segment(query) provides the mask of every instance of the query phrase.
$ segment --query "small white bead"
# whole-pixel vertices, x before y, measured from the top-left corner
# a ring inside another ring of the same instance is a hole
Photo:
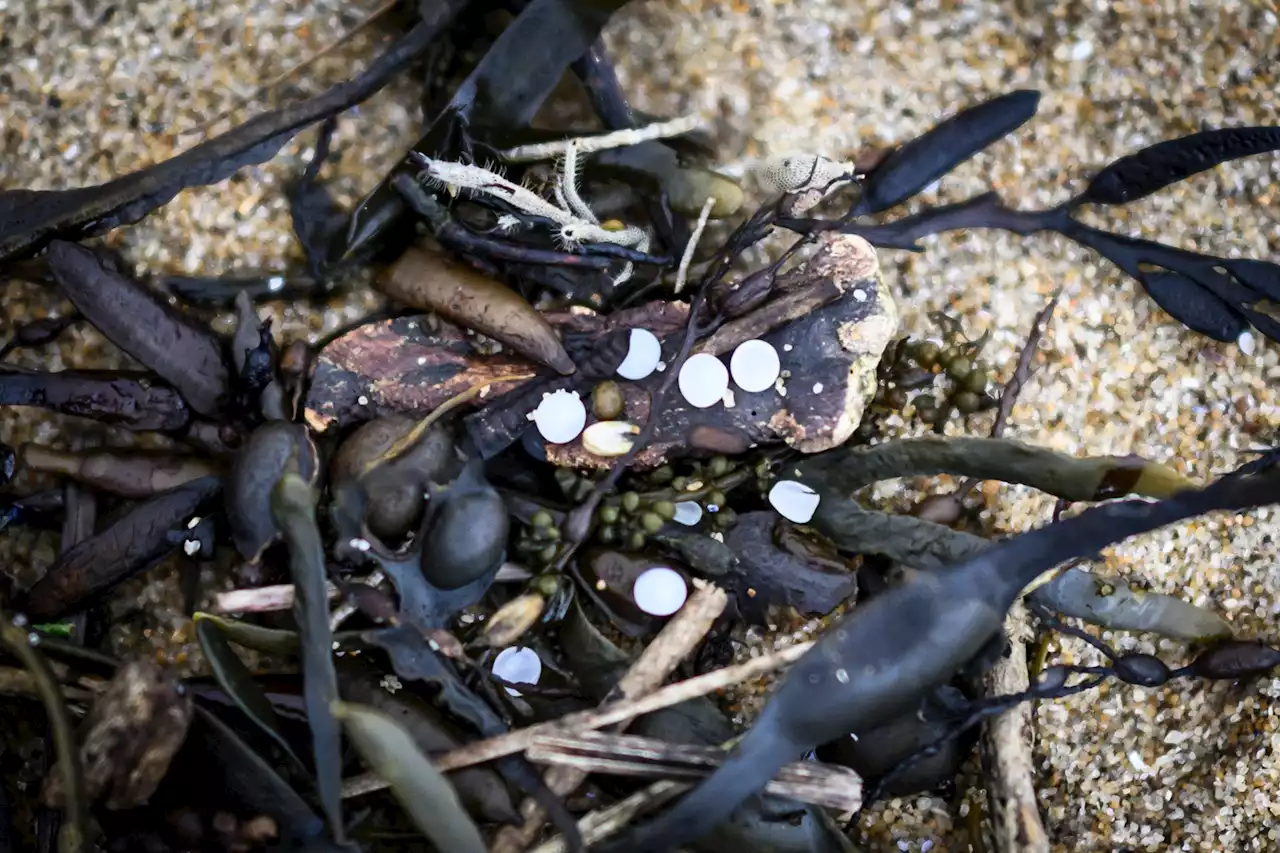
[[[780,359],[775,348],[765,340],[753,339],[743,343],[736,348],[731,358],[730,366],[735,383],[746,392],[755,393],[767,390],[779,376],[781,371]]]
[[[703,513],[701,506],[697,502],[691,501],[682,501],[675,504],[675,512],[673,520],[678,523],[687,526],[694,526],[701,520]]]
[[[572,441],[582,432],[586,422],[586,409],[577,393],[564,390],[560,390],[553,393],[545,395],[532,416],[541,436],[548,442],[554,444],[564,444]]]
[[[651,331],[640,328],[631,329],[628,354],[617,369],[617,374],[628,380],[640,380],[650,375],[659,365],[661,357],[661,343]]]
[[[820,503],[820,497],[813,489],[802,483],[791,480],[779,480],[771,489],[768,496],[769,504],[788,520],[798,524],[806,524],[812,519]]]
[[[688,591],[684,578],[678,573],[668,567],[655,567],[644,572],[636,579],[632,592],[636,605],[643,611],[654,616],[668,616],[678,611],[686,602]]]
[[[526,647],[509,647],[504,649],[495,657],[492,668],[493,673],[507,682],[536,685],[539,681],[542,669],[541,659],[533,649]],[[520,692],[512,688],[505,688],[510,695],[521,696]]]
[[[697,408],[707,408],[721,402],[728,387],[729,379],[728,371],[720,359],[707,353],[699,353],[688,358],[681,368],[678,379],[679,389],[688,403]]]

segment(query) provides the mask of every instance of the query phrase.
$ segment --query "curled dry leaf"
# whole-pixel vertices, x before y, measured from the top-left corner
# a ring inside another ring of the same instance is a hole
[[[420,831],[440,850],[461,853],[485,853],[486,846],[479,831],[464,809],[453,786],[418,748],[412,736],[389,716],[366,706],[334,701],[332,708],[334,715],[342,722],[352,741],[370,767],[389,783],[391,790]]]
[[[535,593],[525,593],[509,601],[500,608],[487,620],[478,642],[485,647],[500,649],[513,644],[530,628],[537,623],[543,612],[546,602],[542,595]]]
[[[572,374],[576,368],[550,324],[521,296],[498,282],[440,253],[411,247],[379,280],[378,289],[397,301],[418,309],[430,311],[458,324],[496,339],[523,355],[562,374]]]
[[[180,682],[149,661],[137,660],[122,664],[80,727],[81,753],[88,795],[113,810],[134,808],[147,803],[168,770],[171,759],[184,742],[192,715],[191,698],[183,692]],[[46,803],[59,807],[62,799],[60,776],[55,774],[48,777],[44,793]]]

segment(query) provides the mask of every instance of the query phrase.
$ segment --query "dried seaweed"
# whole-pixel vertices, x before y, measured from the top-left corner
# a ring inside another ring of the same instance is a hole
[[[915,706],[924,692],[944,683],[1000,630],[1005,613],[1023,589],[1049,568],[1074,557],[1088,555],[1112,543],[1196,515],[1223,509],[1241,509],[1280,501],[1280,470],[1220,480],[1202,490],[1186,490],[1160,503],[1116,502],[1007,540],[965,562],[928,575],[918,575],[861,606],[832,629],[793,667],[750,731],[721,768],[666,815],[620,842],[602,847],[608,853],[671,848],[704,833],[727,818],[739,803],[761,789],[778,768],[809,748],[853,731],[866,731]]]
[[[106,529],[63,553],[45,575],[29,592],[25,610],[32,618],[46,620],[57,618],[79,609],[92,599],[130,577],[152,566],[177,549],[181,540],[170,536],[171,532],[184,529],[199,509],[213,500],[221,490],[221,481],[215,477],[204,477],[158,495],[137,505]]]
[[[456,2],[440,4],[438,13],[415,26],[357,76],[336,85],[318,96],[262,114],[215,138],[202,143],[170,159],[102,185],[61,191],[8,190],[0,194],[0,263],[37,252],[53,238],[76,239],[92,236],[135,222],[166,203],[184,189],[218,183],[244,167],[271,160],[301,129],[357,104],[377,92],[435,39],[461,4]]]
[[[188,424],[190,413],[185,402],[172,387],[153,381],[149,374],[133,371],[79,370],[46,372],[5,365],[0,368],[0,406],[36,406],[73,416],[91,418],[101,423],[136,431],[177,430]]]
[[[289,545],[291,572],[295,589],[294,615],[300,629],[305,696],[316,771],[317,785],[333,837],[341,843],[344,835],[341,802],[341,752],[340,729],[331,709],[339,697],[332,655],[332,634],[328,618],[324,549],[315,516],[316,493],[312,484],[297,473],[296,454],[289,469],[280,478],[271,495],[271,513]]]
[[[365,760],[381,776],[389,782],[392,791],[418,828],[438,849],[466,853],[485,853],[487,848],[478,829],[468,816],[452,786],[445,777],[418,748],[410,734],[388,715],[365,706],[335,701],[332,712],[343,724],[350,738]]]

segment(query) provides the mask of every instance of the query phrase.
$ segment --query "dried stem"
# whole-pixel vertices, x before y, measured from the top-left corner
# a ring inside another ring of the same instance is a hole
[[[1048,853],[1049,843],[1037,806],[1031,749],[1031,703],[1022,703],[985,722],[981,745],[981,751],[987,782],[989,812],[997,850],[1001,853]],[[987,696],[996,697],[1025,693],[1029,686],[1026,645],[1032,634],[1025,607],[1019,601],[1011,609],[1005,626],[1011,648],[1008,654],[1000,658],[984,678]]]
[[[715,198],[710,196],[705,201],[691,235],[686,244],[678,269],[673,292],[678,295],[683,289],[686,283],[689,268],[696,250],[708,221],[710,212],[715,203]]]
[[[570,714],[558,720],[534,725],[452,750],[435,760],[442,773],[490,761],[527,750],[537,738],[548,735],[599,729],[712,693],[781,668],[797,660],[813,647],[812,641],[796,644],[738,665],[722,669],[664,687],[643,698],[615,702],[599,709]],[[350,796],[385,788],[385,783],[374,783],[364,776],[354,777],[344,785],[344,796]]]
[[[631,776],[646,776],[667,779],[699,779],[710,775],[724,760],[726,749],[722,747],[672,743],[645,737],[597,732],[588,732],[574,735],[566,734],[539,737],[525,755],[530,761],[576,768],[586,771]],[[802,761],[786,765],[769,784],[766,792],[785,798],[842,811],[858,811],[862,802],[862,783],[858,774],[847,768],[810,761]]]
[[[664,780],[657,782],[606,808],[595,810],[579,821],[578,826],[583,842],[588,847],[626,827],[637,817],[655,809],[690,789],[692,784]],[[562,836],[557,836],[532,849],[531,853],[564,853],[568,848]]]
[[[293,584],[281,584],[256,588],[238,589],[216,594],[214,600],[211,612],[221,614],[268,612],[287,610],[293,606],[295,593]],[[330,599],[338,597],[340,591],[331,583],[327,583],[327,591]]]
[[[682,660],[691,654],[727,605],[727,597],[723,590],[711,584],[695,580],[695,592],[678,614],[669,621],[609,693],[602,704],[605,708],[612,702],[632,700],[653,692],[668,678]],[[519,808],[523,822],[520,827],[504,827],[497,835],[490,849],[494,853],[520,853],[537,837],[546,819],[545,809],[531,798],[526,798]],[[555,795],[564,796],[578,788],[585,780],[590,770],[579,767],[561,765],[550,768],[543,777],[547,786]]]

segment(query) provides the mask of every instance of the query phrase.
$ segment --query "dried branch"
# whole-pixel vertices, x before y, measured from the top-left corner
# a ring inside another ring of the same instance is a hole
[[[637,817],[655,809],[690,789],[691,784],[669,781],[659,781],[606,808],[595,810],[579,821],[578,827],[585,845],[590,846],[626,827]],[[532,849],[531,853],[565,853],[567,846],[562,836],[557,836]]]
[[[1031,747],[1032,727],[1031,703],[1022,703],[985,722],[981,744],[981,753],[987,781],[988,799],[987,810],[992,823],[996,847],[1000,853],[1048,853],[1049,841],[1038,811]],[[1019,601],[1011,609],[1004,625],[1010,646],[1008,653],[1000,658],[984,678],[985,691],[990,698],[1024,693],[1029,687],[1026,646],[1032,635],[1025,607]]]
[[[537,738],[525,755],[531,761],[617,775],[688,779],[704,778],[722,763],[727,753],[725,748],[688,744],[670,743],[652,738],[596,732],[550,735]],[[854,771],[840,766],[808,761],[790,763],[779,772],[766,790],[769,794],[842,811],[855,811],[862,806],[862,780]]]
[[[691,654],[726,607],[727,597],[723,590],[711,584],[695,580],[695,592],[681,610],[659,633],[610,692],[602,706],[606,708],[609,702],[633,700],[655,691],[685,658]],[[505,827],[499,832],[490,848],[493,853],[520,853],[537,837],[546,819],[546,812],[533,798],[526,798],[519,808],[523,822],[520,827]],[[590,771],[577,766],[553,766],[543,777],[548,788],[557,795],[567,795],[581,785]]]

